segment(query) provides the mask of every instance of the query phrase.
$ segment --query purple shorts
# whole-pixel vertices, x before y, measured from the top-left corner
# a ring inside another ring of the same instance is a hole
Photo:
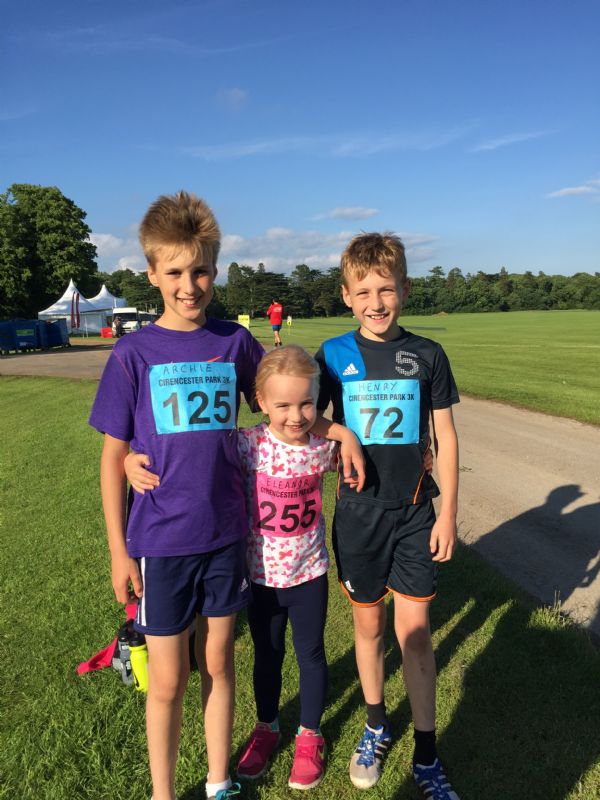
[[[175,635],[189,627],[197,614],[208,617],[220,617],[232,614],[247,606],[250,597],[246,561],[247,539],[243,539],[212,552],[194,555],[163,557],[145,557],[137,559],[142,577],[144,593],[139,602],[134,626],[137,631],[152,635]]]

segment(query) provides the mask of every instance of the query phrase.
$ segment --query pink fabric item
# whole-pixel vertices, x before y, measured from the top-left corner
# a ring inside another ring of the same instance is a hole
[[[116,637],[113,642],[86,661],[80,663],[77,668],[77,674],[81,675],[92,671],[96,671],[112,665],[112,659],[117,642]]]
[[[81,675],[92,671],[96,671],[112,665],[112,660],[117,642],[117,637],[111,643],[89,659],[79,664],[77,668],[77,674]],[[126,619],[130,620],[135,618],[137,611],[137,601],[126,604],[125,611]]]

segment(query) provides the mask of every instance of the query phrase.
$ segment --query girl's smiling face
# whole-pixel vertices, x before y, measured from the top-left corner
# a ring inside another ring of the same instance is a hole
[[[269,377],[264,384],[261,392],[257,393],[257,399],[261,409],[269,418],[269,429],[276,438],[285,443],[293,445],[301,445],[309,442],[309,431],[316,419],[317,413],[316,407],[317,385],[314,379],[283,374],[274,374]]]

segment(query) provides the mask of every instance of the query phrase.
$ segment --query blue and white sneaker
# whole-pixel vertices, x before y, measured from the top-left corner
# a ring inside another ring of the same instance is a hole
[[[366,725],[364,732],[350,761],[349,770],[350,779],[354,786],[360,789],[369,789],[377,783],[381,775],[383,763],[392,741],[391,732],[383,726],[374,729]]]
[[[209,798],[209,800],[227,800],[236,796],[240,795],[241,791],[241,787],[239,783],[232,783],[229,788],[221,790],[217,792],[214,798]]]
[[[439,759],[436,759],[431,766],[425,766],[417,764],[413,764],[413,776],[417,784],[422,790],[427,800],[460,800],[459,796],[454,791],[445,774]]]

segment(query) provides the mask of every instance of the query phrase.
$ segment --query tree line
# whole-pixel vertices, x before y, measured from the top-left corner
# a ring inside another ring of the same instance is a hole
[[[475,274],[463,274],[459,268],[453,268],[446,274],[441,266],[435,266],[426,276],[411,278],[411,290],[404,308],[406,314],[427,315],[441,313],[560,309],[600,309],[600,274],[578,273],[573,276],[536,274],[529,271],[522,274],[511,274],[504,268],[494,275],[479,271]],[[239,312],[261,317],[274,297],[283,303],[287,313],[301,317],[324,316],[337,316],[350,313],[340,297],[340,268],[322,271],[300,264],[287,276],[267,271],[262,264],[256,269],[235,263],[230,264],[227,285],[217,287],[215,312],[223,316],[235,317]]]
[[[525,273],[512,275],[504,268],[494,275],[482,272],[463,274],[459,268],[453,268],[446,274],[441,266],[435,266],[426,276],[411,278],[411,288],[404,310],[406,314],[425,315],[443,313],[565,309],[600,309],[600,274],[578,273],[572,276]],[[289,276],[269,271],[260,262],[256,268],[232,262],[228,267],[227,283],[215,285],[215,296],[208,311],[211,315],[223,318],[236,318],[238,314],[249,314],[251,318],[263,317],[272,300],[277,299],[284,305],[285,313],[296,317],[337,316],[351,313],[341,298],[339,267],[321,271],[303,264],[296,266]],[[143,308],[154,302],[160,309],[160,295],[149,285],[145,275],[123,270],[104,277],[108,287],[114,294],[125,296],[129,302]]]
[[[14,183],[0,198],[0,318],[34,317],[63,294],[71,278],[85,297],[93,297],[104,283],[114,295],[125,298],[128,304],[146,310],[162,311],[161,293],[148,282],[146,275],[125,268],[107,274],[98,270],[95,247],[89,238],[91,231],[85,222],[86,213],[55,188]],[[600,309],[600,273],[577,273],[571,276],[526,272],[522,274],[509,273],[503,266],[498,273],[463,273],[458,267],[446,271],[437,265],[426,276],[413,278],[404,313],[426,315],[439,313],[558,309]],[[236,318],[239,313],[262,318],[274,298],[284,305],[286,313],[296,317],[337,316],[350,313],[341,298],[339,267],[321,270],[299,263],[289,276],[270,271],[260,262],[256,267],[233,262],[228,266],[226,283],[215,285],[215,295],[208,312],[220,318]]]

